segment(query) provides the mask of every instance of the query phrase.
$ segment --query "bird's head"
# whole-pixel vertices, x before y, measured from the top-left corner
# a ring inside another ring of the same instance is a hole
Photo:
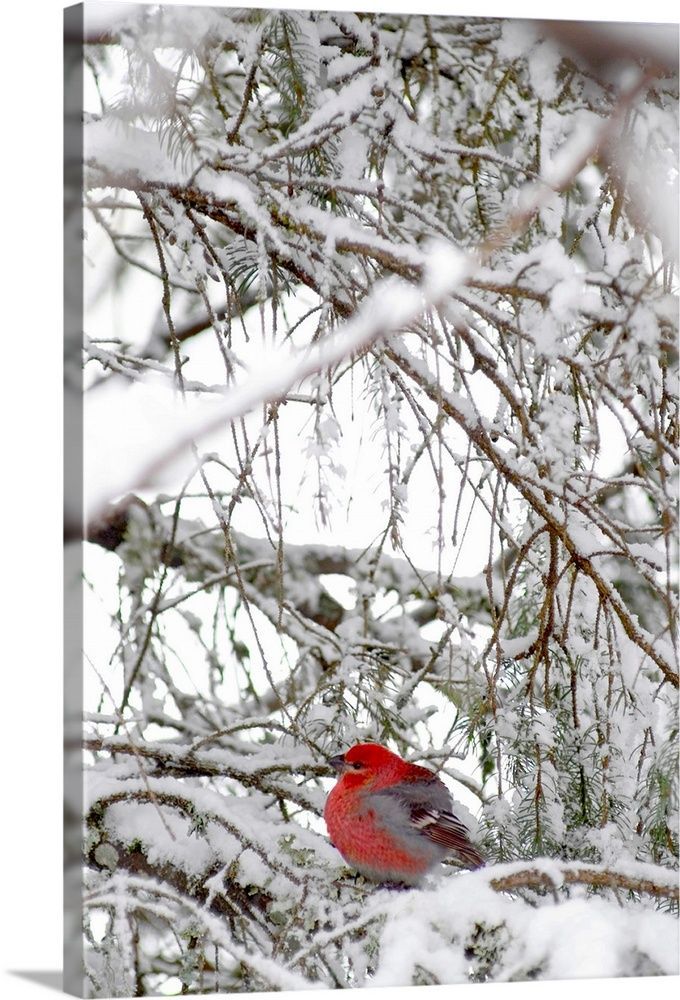
[[[382,745],[370,743],[364,743],[355,745],[344,753],[331,758],[329,763],[339,774],[344,785],[351,785],[355,786],[371,784],[384,779],[386,775],[403,766],[404,762],[395,754]]]

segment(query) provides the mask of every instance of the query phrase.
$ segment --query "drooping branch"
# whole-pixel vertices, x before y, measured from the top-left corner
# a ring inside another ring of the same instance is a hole
[[[532,481],[515,466],[494,443],[489,433],[471,412],[465,399],[456,399],[442,388],[420,362],[401,345],[394,344],[386,347],[387,356],[415,382],[460,426],[479,451],[489,460],[507,482],[511,483],[564,546],[575,566],[593,581],[602,600],[614,610],[626,634],[657,666],[666,680],[678,689],[680,680],[678,673],[653,642],[636,623],[633,616],[611,584],[597,569],[594,559],[581,551],[570,533],[568,522],[556,507],[550,482]]]

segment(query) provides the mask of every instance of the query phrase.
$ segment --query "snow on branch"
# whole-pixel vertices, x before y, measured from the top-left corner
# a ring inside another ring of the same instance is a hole
[[[87,539],[86,709],[82,747],[86,759],[85,916],[87,985],[92,996],[492,981],[678,973],[677,235],[677,82],[664,29],[580,29],[563,50],[564,25],[425,15],[160,6],[91,22],[85,150],[88,311],[85,324]],[[326,836],[322,815],[332,776],[328,758],[366,740],[382,743],[440,775],[487,865],[474,873],[445,864],[415,889],[400,892],[354,876]]]

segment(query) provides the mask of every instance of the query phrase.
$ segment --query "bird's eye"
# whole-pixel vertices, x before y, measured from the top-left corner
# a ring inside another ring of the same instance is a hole
[[[358,770],[360,769],[364,766],[362,762],[360,761],[355,761],[351,763],[354,770]]]

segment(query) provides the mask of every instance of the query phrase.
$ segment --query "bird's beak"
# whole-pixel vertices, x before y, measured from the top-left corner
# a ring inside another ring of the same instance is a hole
[[[341,774],[346,765],[344,755],[337,755],[331,758],[328,760],[328,764]]]

